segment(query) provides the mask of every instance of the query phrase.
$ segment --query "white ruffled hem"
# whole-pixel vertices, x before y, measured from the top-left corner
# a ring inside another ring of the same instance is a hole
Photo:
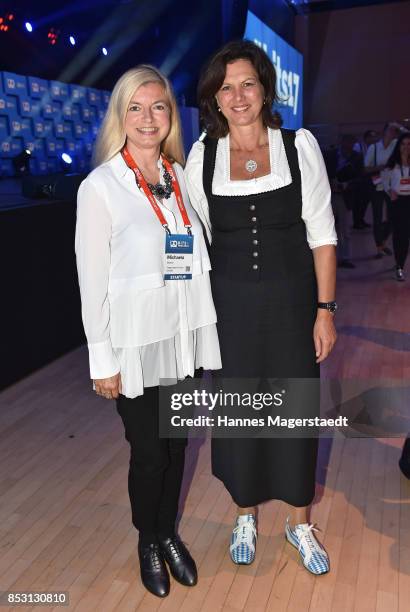
[[[120,369],[123,395],[130,398],[143,395],[145,387],[157,386],[163,384],[170,384],[183,379],[187,376],[194,376],[195,369],[200,368],[214,370],[222,368],[216,325],[212,324],[193,330],[183,330],[174,337],[147,345],[127,348],[114,348],[116,357],[120,364]]]

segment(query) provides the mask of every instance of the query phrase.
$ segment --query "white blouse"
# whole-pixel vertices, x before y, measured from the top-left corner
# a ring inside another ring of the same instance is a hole
[[[138,189],[133,171],[126,166],[121,154],[117,154],[112,159],[96,168],[81,184],[78,194],[77,219],[75,246],[82,305],[82,316],[89,349],[90,375],[92,379],[106,378],[121,373],[123,395],[131,398],[143,394],[144,387],[165,384],[194,375],[194,368],[221,369],[221,362],[216,327],[216,315],[211,293],[209,277],[210,264],[200,222],[190,203],[181,166],[174,164],[186,209],[191,222],[194,237],[193,278],[188,281],[164,281],[164,264],[165,232],[145,195]],[[172,233],[186,233],[174,194],[168,200],[158,201]],[[161,179],[163,183],[162,165],[159,161]]]
[[[410,196],[410,185],[407,181],[409,181],[410,177],[410,170],[409,166],[401,166],[397,165],[392,169],[386,168],[383,173],[384,190],[388,193],[392,190],[396,192],[399,196]],[[401,180],[402,178],[407,179],[406,183],[402,185]]]
[[[383,140],[380,140],[374,144],[371,144],[368,148],[364,160],[364,166],[369,167],[383,165],[387,163],[394,149],[398,139],[394,139],[385,149]],[[384,191],[386,182],[388,179],[388,170],[384,169],[380,173],[381,182],[376,185],[376,191]]]
[[[302,217],[306,225],[307,239],[311,249],[328,244],[337,245],[337,237],[331,203],[331,192],[323,157],[316,139],[308,130],[300,129],[296,133],[295,142],[301,174],[302,208]],[[270,174],[257,178],[245,180],[230,180],[230,154],[229,135],[218,140],[214,173],[211,191],[216,195],[234,196],[239,195],[252,195],[281,188],[291,183],[292,179],[281,132],[268,128],[270,163]],[[186,182],[192,204],[197,211],[206,229],[209,240],[212,241],[207,199],[204,192],[202,176],[203,170],[204,144],[198,140],[193,146],[189,155],[185,171]]]

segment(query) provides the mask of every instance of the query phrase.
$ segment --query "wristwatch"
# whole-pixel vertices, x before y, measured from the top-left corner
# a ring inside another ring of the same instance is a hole
[[[333,301],[329,302],[318,302],[317,307],[321,309],[325,309],[332,313],[335,313],[338,307],[338,305],[336,301]]]

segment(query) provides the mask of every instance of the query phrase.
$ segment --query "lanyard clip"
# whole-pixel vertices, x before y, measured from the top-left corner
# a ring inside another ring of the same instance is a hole
[[[165,229],[169,236],[171,233],[171,232],[168,226],[168,224],[163,224],[163,228]]]
[[[187,232],[190,237],[192,235],[191,226],[186,226]]]

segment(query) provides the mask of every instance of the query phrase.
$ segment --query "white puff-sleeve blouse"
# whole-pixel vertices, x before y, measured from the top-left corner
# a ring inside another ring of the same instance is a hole
[[[221,363],[216,326],[216,315],[211,293],[209,277],[210,264],[200,222],[190,203],[181,166],[174,164],[194,236],[193,279],[186,281],[164,281],[164,264],[165,232],[145,195],[138,189],[133,171],[128,168],[121,155],[117,155],[97,168],[82,182],[78,194],[75,247],[82,306],[82,315],[89,351],[90,375],[92,379],[106,378],[121,373],[123,395],[131,398],[143,394],[144,388],[192,376],[196,368],[220,369]],[[158,201],[172,233],[186,233],[174,194],[168,200]]]
[[[296,133],[295,142],[301,175],[302,205],[302,217],[306,226],[307,241],[311,249],[328,244],[337,245],[337,238],[331,203],[331,192],[323,157],[316,139],[307,129],[299,129]],[[277,189],[290,184],[292,179],[283,141],[281,131],[268,128],[270,163],[271,174],[258,178],[246,180],[230,180],[230,156],[229,135],[218,140],[212,190],[214,194],[223,196],[252,195]],[[187,160],[185,171],[186,182],[192,204],[196,209],[206,229],[210,242],[212,237],[207,199],[203,187],[202,174],[203,170],[204,144],[198,140],[193,146]]]

